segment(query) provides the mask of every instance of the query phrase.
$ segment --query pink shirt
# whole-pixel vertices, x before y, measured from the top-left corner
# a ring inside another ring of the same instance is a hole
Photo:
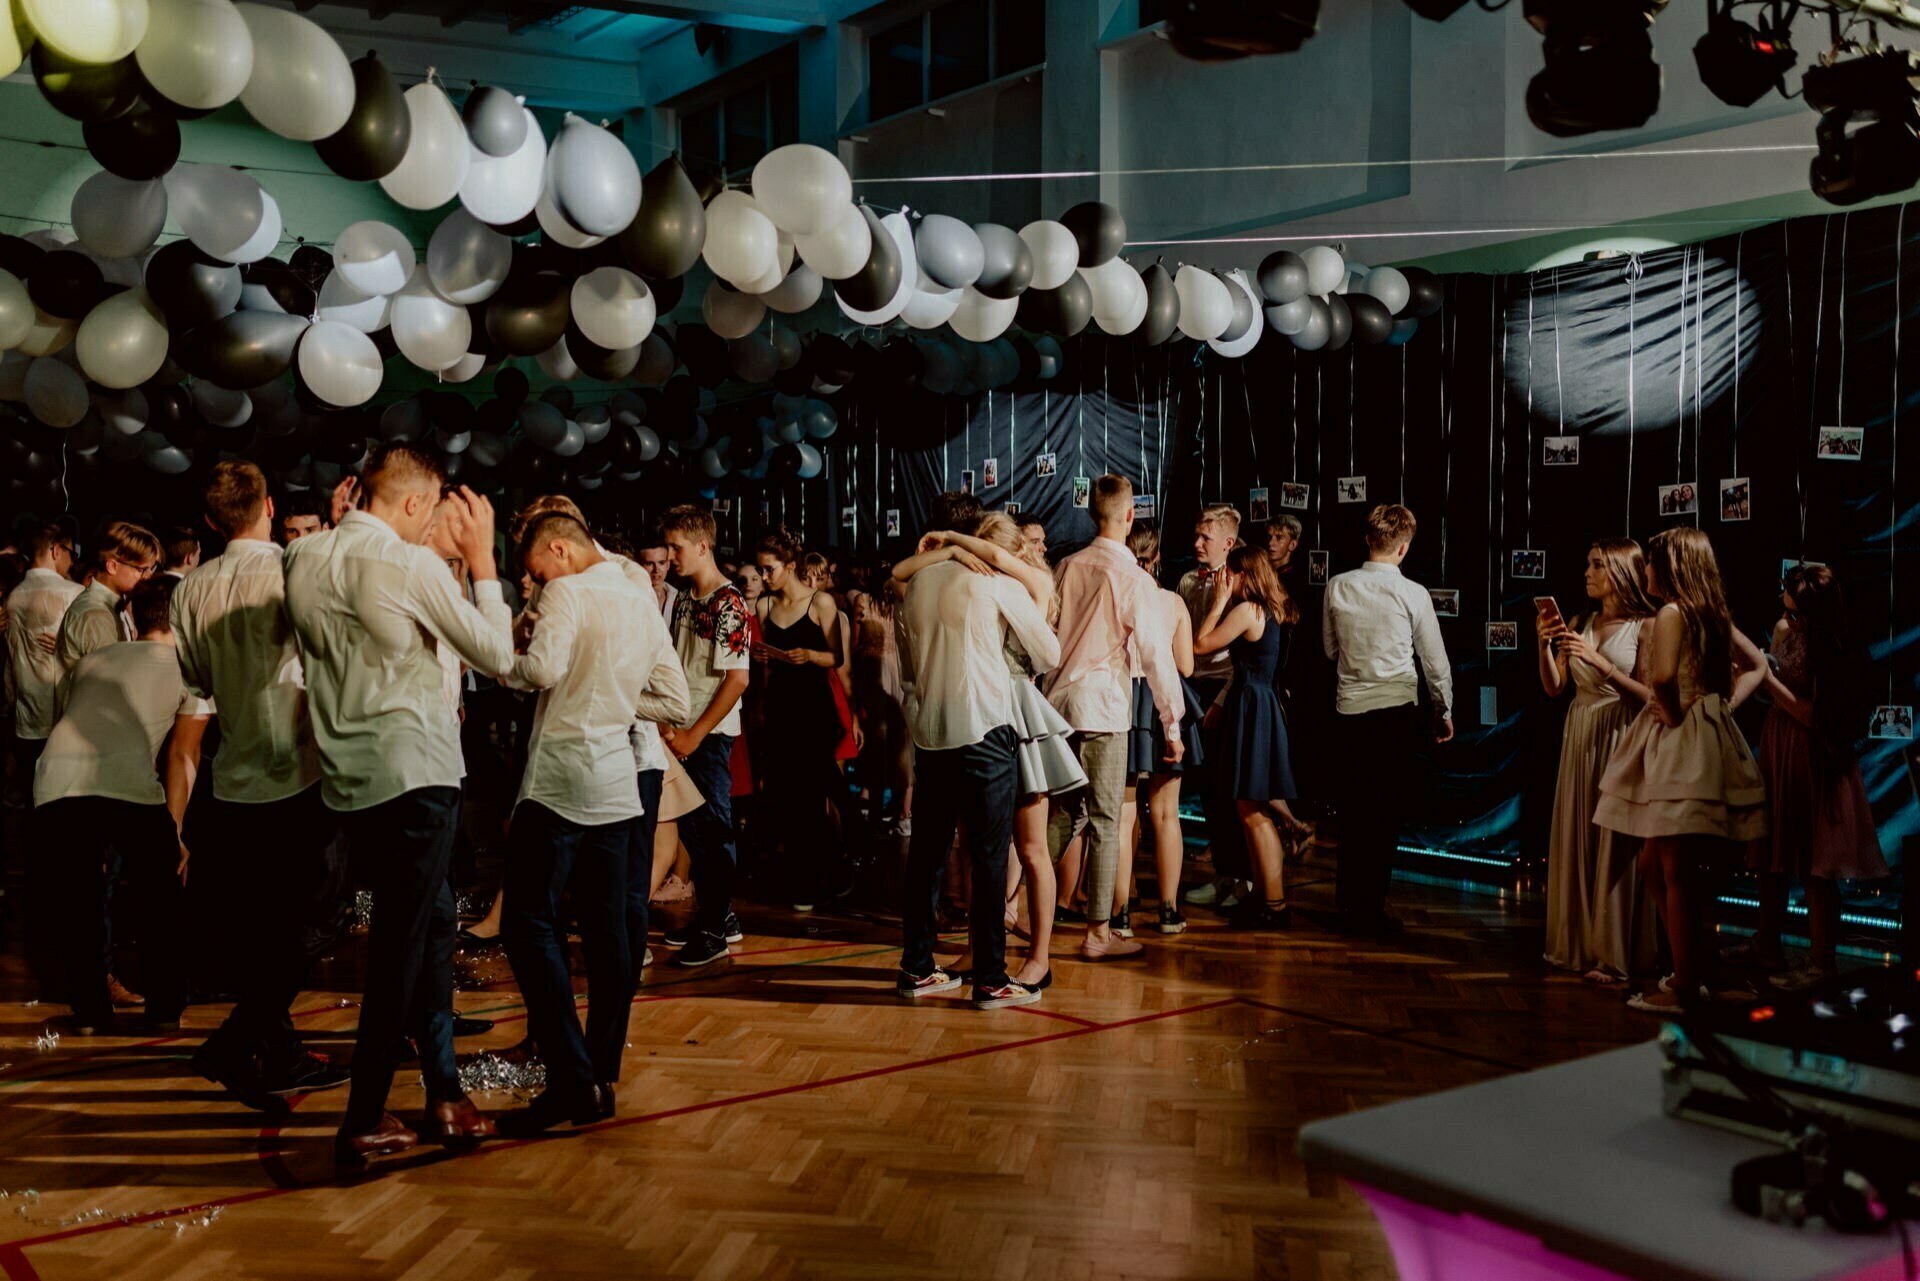
[[[1056,569],[1056,588],[1061,600],[1061,663],[1048,675],[1048,699],[1077,732],[1125,733],[1131,725],[1131,672],[1143,672],[1170,740],[1178,735],[1185,704],[1172,652],[1171,635],[1159,597],[1159,589],[1122,542],[1098,536],[1086,548],[1062,561]]]

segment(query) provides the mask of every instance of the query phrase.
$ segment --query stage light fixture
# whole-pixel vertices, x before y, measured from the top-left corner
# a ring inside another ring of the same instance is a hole
[[[1526,99],[1529,116],[1537,128],[1556,136],[1573,136],[1597,131],[1633,128],[1645,124],[1659,106],[1663,72],[1654,57],[1649,29],[1667,0],[1526,0],[1523,10],[1528,22],[1544,35],[1544,67],[1529,83]]]
[[[1166,11],[1167,37],[1177,52],[1197,61],[1224,61],[1254,55],[1289,53],[1298,50],[1305,40],[1317,33],[1320,9],[1319,0],[1175,0]]]
[[[1810,188],[1823,200],[1843,206],[1907,190],[1920,181],[1920,55],[1901,49],[1881,49],[1809,68],[1802,83],[1806,103],[1822,113],[1815,135],[1818,151],[1809,168]]]
[[[1783,76],[1796,63],[1796,54],[1789,40],[1789,22],[1777,6],[1768,21],[1756,26],[1732,17],[1732,0],[1715,0],[1709,11],[1709,31],[1694,45],[1694,56],[1702,82],[1719,100],[1738,107],[1750,106],[1771,90],[1783,87]]]

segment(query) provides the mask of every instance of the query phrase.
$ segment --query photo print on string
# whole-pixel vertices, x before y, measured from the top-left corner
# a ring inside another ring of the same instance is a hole
[[[1343,504],[1363,503],[1367,501],[1367,478],[1363,475],[1357,476],[1338,477],[1336,481],[1336,489],[1338,501]]]
[[[852,529],[856,527],[857,513],[857,508],[852,505],[842,506],[840,524],[842,529]]]
[[[1747,477],[1723,478],[1719,483],[1719,512],[1721,522],[1743,522],[1751,519],[1751,483]]]
[[[1010,516],[1017,516],[1021,510],[1020,504],[1014,501],[1010,501],[1005,504],[1003,509],[1005,513]]]
[[[1137,521],[1154,519],[1156,512],[1154,495],[1148,494],[1136,494],[1133,498],[1133,519]]]
[[[1545,551],[1536,549],[1516,549],[1511,552],[1510,565],[1510,576],[1516,579],[1542,579],[1546,578],[1545,567]]]
[[[1428,589],[1436,617],[1440,619],[1457,619],[1462,616],[1459,589],[1442,588]]]
[[[1870,737],[1875,739],[1908,740],[1913,739],[1913,710],[1911,706],[1893,705],[1881,705],[1876,708],[1870,726]]]
[[[960,474],[961,478],[959,490],[963,493],[972,494],[976,492],[975,484],[976,476],[974,469],[963,469]]]
[[[1280,505],[1283,509],[1306,510],[1310,507],[1311,487],[1305,483],[1283,482],[1281,486]]]
[[[983,460],[981,473],[982,489],[989,489],[998,487],[999,481],[999,474],[998,461],[996,457],[990,457]]]
[[[900,537],[902,525],[900,509],[895,508],[885,509],[884,515],[886,536],[891,538]]]
[[[1697,493],[1692,482],[1658,486],[1659,511],[1662,516],[1672,516],[1694,514],[1698,511]]]
[[[1491,621],[1486,624],[1486,646],[1488,650],[1518,650],[1518,624],[1511,621]]]
[[[1057,455],[1053,452],[1044,452],[1037,455],[1035,468],[1037,477],[1044,478],[1050,478],[1056,474],[1057,466]]]
[[[724,516],[731,513],[732,504],[730,499],[716,498],[712,501],[712,514]]]
[[[1329,574],[1329,552],[1323,550],[1308,552],[1308,574],[1307,581],[1310,586],[1323,586],[1327,583]]]
[[[1255,523],[1266,523],[1270,518],[1270,490],[1264,487],[1249,489],[1248,520]]]
[[[1780,578],[1783,585],[1789,572],[1797,567],[1812,568],[1823,568],[1828,566],[1823,562],[1782,558],[1781,565]]]
[[[1087,509],[1090,505],[1091,478],[1084,476],[1075,476],[1072,483],[1072,504],[1074,508]]]
[[[1819,431],[1816,447],[1816,457],[1825,460],[1851,462],[1860,462],[1863,452],[1863,428],[1823,427]]]
[[[1544,436],[1543,441],[1543,450],[1542,461],[1543,466],[1579,466],[1581,454],[1580,436]]]

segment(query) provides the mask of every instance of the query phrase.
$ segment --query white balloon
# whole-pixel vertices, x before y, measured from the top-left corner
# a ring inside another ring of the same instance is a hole
[[[1077,241],[1072,232],[1059,222],[1051,220],[1038,220],[1025,225],[1018,234],[1031,250],[1034,266],[1031,288],[1053,289],[1065,284],[1078,267],[1080,253]]]
[[[0,350],[7,350],[17,346],[27,338],[34,324],[35,310],[24,282],[10,272],[0,269]]]
[[[764,275],[740,286],[740,292],[756,295],[764,295],[773,292],[785,278],[786,273],[783,267],[776,261],[775,265]]]
[[[190,110],[210,110],[234,101],[246,87],[253,71],[254,45],[252,34],[231,0],[148,0],[152,14],[147,32],[135,51],[136,63],[149,84],[166,100]]]
[[[535,212],[538,223],[547,238],[567,248],[586,249],[602,243],[605,237],[592,235],[573,225],[558,208],[553,196],[550,167],[549,176],[536,201]]]
[[[902,264],[901,279],[894,295],[884,306],[871,312],[861,311],[850,307],[835,294],[835,299],[843,313],[861,325],[884,325],[901,316],[917,290],[919,271],[913,231],[904,214],[896,212],[886,215],[881,224],[895,242]]]
[[[795,241],[800,258],[823,279],[838,280],[853,276],[864,267],[872,251],[871,230],[858,208],[849,204],[840,218],[825,230],[816,234],[796,234]]]
[[[269,256],[278,245],[283,235],[282,214],[276,201],[271,194],[261,190],[262,214],[260,223],[251,237],[228,256],[228,261],[237,264],[249,264]]]
[[[404,95],[412,126],[407,150],[398,166],[377,181],[388,196],[402,206],[416,210],[435,209],[454,199],[469,176],[473,149],[460,116],[441,89],[425,81],[406,90]]]
[[[445,299],[433,288],[426,266],[416,267],[406,287],[394,298],[390,323],[394,341],[402,355],[422,370],[437,371],[454,365],[467,355],[472,333],[471,318],[466,308]]]
[[[69,229],[62,227],[50,227],[25,234],[22,239],[38,247],[49,250],[54,250],[73,247],[77,242],[77,236]]]
[[[988,342],[1000,336],[1013,323],[1019,302],[1018,297],[1001,300],[986,297],[971,286],[962,291],[962,297],[949,323],[954,333],[967,341],[978,343]]]
[[[246,392],[228,389],[204,379],[197,379],[188,390],[194,407],[210,426],[231,429],[246,425],[255,407]]]
[[[360,293],[370,295],[391,295],[404,288],[415,270],[416,254],[406,235],[390,225],[379,221],[367,220],[352,224],[339,233],[334,245],[335,274]]]
[[[1306,250],[1301,256],[1307,269],[1309,293],[1322,296],[1334,292],[1345,278],[1346,267],[1342,256],[1335,250],[1327,246],[1316,246]]]
[[[570,297],[572,319],[585,337],[597,345],[613,351],[638,346],[651,332],[656,320],[656,303],[646,283],[633,273],[619,267],[604,266],[587,273],[574,283]]]
[[[806,311],[817,302],[824,287],[824,282],[815,270],[803,262],[795,265],[775,288],[762,294],[762,298],[770,309],[783,314],[798,314]]]
[[[716,280],[709,285],[702,303],[703,318],[710,329],[721,338],[731,340],[743,337],[753,332],[766,314],[765,303],[755,295],[730,289],[722,281]]]
[[[105,388],[120,389],[135,387],[153,377],[166,361],[170,337],[164,320],[144,289],[131,289],[115,295],[95,306],[81,323],[75,341],[75,353],[80,366],[87,376]]]
[[[590,235],[604,237],[617,234],[631,224],[639,208],[642,194],[639,166],[624,142],[607,130],[570,114],[551,148],[549,163],[551,195],[558,210],[573,226]]]
[[[702,256],[714,273],[730,283],[740,285],[761,278],[777,264],[778,236],[774,225],[751,196],[739,190],[729,189],[718,193],[707,207],[707,235]]]
[[[73,342],[77,329],[77,323],[70,319],[52,316],[36,307],[32,323],[26,335],[15,348],[29,356],[48,356],[61,352]]]
[[[442,382],[461,383],[471,380],[485,367],[486,359],[484,353],[466,353],[457,363],[438,371],[438,376]]]
[[[476,148],[471,151],[468,175],[458,192],[462,203],[480,222],[498,226],[517,222],[533,211],[542,191],[546,176],[547,148],[545,138],[531,112],[522,107],[527,122],[527,136],[518,150],[505,157],[492,157]]]
[[[24,384],[24,397],[29,410],[42,423],[55,428],[71,428],[84,418],[90,406],[86,385],[80,373],[62,361],[48,357],[39,357],[28,367]]]
[[[301,379],[314,394],[327,403],[342,408],[350,408],[363,404],[379,391],[383,379],[384,367],[377,347],[365,333],[340,322],[322,320],[310,326],[301,339],[297,355],[297,365]]]
[[[1243,272],[1236,270],[1225,274],[1227,285],[1245,294],[1253,320],[1242,335],[1229,344],[1216,337],[1209,344],[1215,352],[1230,358],[1237,358],[1247,355],[1258,342],[1266,327],[1262,320],[1263,300],[1246,278]]]
[[[1404,274],[1395,268],[1382,267],[1371,270],[1365,277],[1360,290],[1378,299],[1396,316],[1405,308],[1410,298],[1410,286]]]
[[[1178,327],[1183,334],[1198,341],[1208,341],[1225,332],[1233,317],[1232,299],[1225,284],[1210,272],[1190,265],[1180,267],[1174,281],[1180,304]]]
[[[195,246],[211,256],[229,262],[242,261],[236,255],[251,251],[262,228],[279,215],[276,207],[254,178],[224,165],[181,162],[163,177],[170,213]]]
[[[447,299],[465,306],[488,300],[504,284],[511,265],[512,240],[472,216],[464,207],[454,210],[442,221],[429,240],[426,263],[434,287]]]
[[[962,299],[964,289],[941,290],[937,288],[915,288],[902,314],[909,327],[922,330],[935,329],[951,320]]]
[[[72,61],[90,66],[117,62],[132,53],[145,37],[150,25],[148,0],[16,0],[19,16],[24,17],[34,33],[56,53]]]
[[[830,229],[852,206],[851,179],[845,167],[835,154],[808,144],[789,144],[767,153],[755,166],[752,177],[753,196],[776,225],[795,235],[815,235]]]
[[[557,382],[568,382],[581,378],[582,372],[571,356],[563,337],[550,348],[536,355],[536,362],[541,370]],[[527,424],[523,411],[523,427]]]
[[[391,317],[392,299],[390,295],[368,295],[352,287],[340,272],[329,273],[318,292],[315,319],[345,324],[363,333],[370,334],[388,326]]]
[[[1117,257],[1097,267],[1077,270],[1087,282],[1092,298],[1092,319],[1104,332],[1115,337],[1132,333],[1144,320],[1148,302],[1146,286],[1141,274],[1122,258]]]
[[[88,178],[76,191],[71,206],[71,219],[79,240],[89,251],[107,259],[119,259],[141,254],[154,245],[166,222],[168,204],[164,185],[160,180],[132,181],[102,170]]]
[[[312,21],[296,13],[255,3],[236,4],[253,40],[253,69],[239,100],[257,122],[278,135],[300,141],[316,141],[338,132],[347,122],[355,102],[355,85],[351,66],[334,38]]]

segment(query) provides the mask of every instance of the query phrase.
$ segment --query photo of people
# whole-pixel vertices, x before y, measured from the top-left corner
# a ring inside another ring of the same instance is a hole
[[[717,498],[712,501],[712,510],[715,515],[722,516],[730,514],[732,505],[731,499]]]
[[[998,486],[999,482],[997,458],[990,457],[984,460],[982,466],[982,482],[983,488],[993,488]]]
[[[1511,576],[1516,579],[1545,579],[1545,551],[1534,549],[1520,549],[1511,551]]]
[[[1281,484],[1280,506],[1285,509],[1307,510],[1310,504],[1311,490],[1310,486],[1303,483],[1285,482]]]
[[[1911,740],[1913,736],[1913,710],[1911,706],[1883,705],[1876,708],[1870,727],[1870,737],[1877,739]]]
[[[1751,516],[1751,486],[1748,478],[1725,478],[1719,482],[1720,500],[1720,518],[1723,522],[1748,521]]]
[[[1019,514],[1021,510],[1019,502],[1010,501],[1005,504],[1003,509],[1006,514],[1010,516],[1015,516]]]
[[[1365,476],[1339,477],[1336,482],[1336,489],[1339,502],[1344,504],[1351,503],[1363,503],[1367,501],[1367,480]]]
[[[1816,448],[1816,457],[1821,459],[1856,462],[1861,459],[1863,451],[1863,428],[1824,427],[1819,430]]]
[[[1073,479],[1072,504],[1075,508],[1084,509],[1089,508],[1091,487],[1091,478],[1083,476],[1078,476]]]
[[[885,529],[886,537],[900,537],[902,526],[900,509],[886,509],[885,514]]]
[[[973,469],[962,469],[959,488],[960,492],[971,494],[977,492],[975,487],[976,475]]]
[[[1036,461],[1036,475],[1043,478],[1055,476],[1057,460],[1055,452],[1045,452],[1038,455]]]
[[[1312,586],[1324,586],[1328,580],[1329,572],[1329,553],[1325,551],[1309,551],[1308,556],[1308,584]]]
[[[1267,522],[1270,518],[1269,488],[1252,488],[1249,492],[1248,517],[1249,521],[1257,523]]]
[[[855,529],[857,518],[857,507],[848,504],[841,509],[841,528],[846,529]]]
[[[1436,617],[1443,619],[1452,619],[1460,617],[1460,604],[1459,591],[1455,589],[1437,589],[1429,589]]]
[[[1697,512],[1697,495],[1694,487],[1690,482],[1671,485],[1658,486],[1659,509],[1661,516],[1670,516],[1691,514]]]
[[[1543,440],[1543,456],[1542,461],[1544,466],[1577,466],[1580,461],[1580,438],[1576,436],[1545,436]]]
[[[1155,519],[1155,497],[1150,494],[1136,494],[1133,499],[1133,517],[1134,521],[1145,520]]]
[[[1486,624],[1486,645],[1489,650],[1516,650],[1518,646],[1518,625],[1510,621],[1494,621]]]

